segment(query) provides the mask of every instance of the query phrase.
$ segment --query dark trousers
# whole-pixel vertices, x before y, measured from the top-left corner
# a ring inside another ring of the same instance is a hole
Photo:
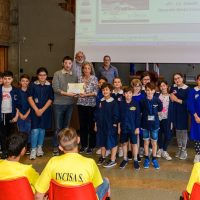
[[[196,154],[200,155],[200,141],[195,141],[195,147],[194,145],[195,149]]]
[[[93,117],[94,119],[94,113],[95,107],[88,106],[84,106],[78,105],[79,122],[80,124],[80,136],[81,146],[84,148],[88,147],[90,148],[94,148],[96,144],[96,136],[94,130],[94,122]]]
[[[6,153],[6,142],[7,138],[15,132],[15,124],[10,122],[11,119],[12,121],[12,117],[13,118],[11,113],[7,113],[9,114],[2,114],[2,121],[0,123],[0,138],[1,148],[3,153]]]
[[[158,144],[159,148],[165,150],[163,151],[167,151],[168,146],[170,142],[172,135],[172,133],[168,124],[168,123],[167,119],[164,119],[160,121],[160,128],[158,136]]]

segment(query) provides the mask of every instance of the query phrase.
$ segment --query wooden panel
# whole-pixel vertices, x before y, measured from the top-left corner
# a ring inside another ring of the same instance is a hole
[[[9,0],[0,0],[0,43],[1,45],[5,45],[8,44],[9,38],[9,26],[10,10],[10,4]]]
[[[8,48],[6,47],[1,47],[0,45],[0,72],[2,72],[6,70],[7,70],[8,66]]]

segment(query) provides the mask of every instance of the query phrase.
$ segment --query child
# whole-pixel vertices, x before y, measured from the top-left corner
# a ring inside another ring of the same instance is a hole
[[[117,77],[113,79],[113,83],[114,89],[112,92],[112,96],[118,103],[121,102],[124,97],[123,94],[122,86],[122,82],[120,78],[118,77]],[[123,144],[119,143],[118,148],[118,155],[119,157],[123,157],[123,152],[122,145]]]
[[[195,141],[195,150],[196,154],[194,159],[194,163],[199,162],[200,162],[200,73],[197,77],[196,82],[197,80],[197,86],[190,90],[188,98],[188,109],[191,115],[191,123],[190,136],[193,141]]]
[[[144,71],[146,72],[143,72],[140,79],[142,84],[142,88],[141,92],[145,97],[146,95],[145,90],[145,86],[146,84],[151,82],[151,77],[148,71]]]
[[[10,71],[5,71],[3,75],[3,84],[4,85],[0,86],[0,105],[1,103],[0,110],[1,119],[0,122],[0,139],[2,151],[2,159],[3,159],[7,157],[6,142],[7,137],[11,135],[14,131],[15,125],[14,127],[14,123],[16,123],[18,118],[18,110],[20,107],[20,100],[19,93],[18,89],[12,86],[13,78],[13,73]]]
[[[121,79],[119,77],[115,77],[117,78],[114,78],[113,82],[114,90],[112,92],[112,96],[115,100],[119,102],[122,101],[123,96],[122,83]]]
[[[158,86],[159,86],[160,90],[161,94],[160,92],[159,98],[161,101],[163,105],[163,110],[159,113],[160,127],[158,139],[158,143],[159,149],[157,153],[157,157],[161,157],[161,156],[167,160],[172,160],[172,159],[168,153],[167,150],[172,134],[172,122],[173,108],[172,101],[171,103],[169,92],[168,94],[169,88],[168,83],[165,81],[161,81]]]
[[[149,140],[151,139],[153,157],[152,158],[152,163],[155,169],[159,169],[160,167],[158,162],[156,159],[157,143],[158,137],[159,123],[158,112],[161,112],[163,108],[162,103],[158,98],[154,96],[155,91],[156,87],[153,83],[148,83],[145,85],[146,97],[140,101],[140,107],[142,116],[141,117],[141,127],[143,130],[143,134],[144,146],[145,154],[144,167],[145,169],[149,168],[150,163],[149,152]]]
[[[102,76],[102,78],[101,76],[98,82],[98,90],[96,98],[96,106],[98,106],[100,102],[103,97],[103,96],[102,92],[101,87],[103,84],[103,83],[107,83],[108,82],[107,78],[106,78]],[[98,150],[97,148],[96,154],[100,155],[101,153],[101,148],[99,148]],[[110,153],[108,149],[106,152],[107,155]]]
[[[98,92],[96,98],[96,105],[98,105],[103,97],[103,96],[102,92],[101,87],[103,84],[103,83],[107,83],[108,82],[107,78],[103,77],[100,77],[99,81],[98,82]]]
[[[132,88],[130,87],[126,87],[125,89],[124,87],[124,92],[125,100],[121,102],[120,103],[120,110],[119,108],[120,114],[120,123],[119,127],[120,131],[120,143],[122,143],[123,149],[123,153],[124,159],[120,165],[120,168],[124,168],[127,165],[128,161],[127,154],[128,144],[129,138],[132,148],[132,150],[134,158],[134,168],[139,171],[140,167],[139,166],[137,157],[138,153],[137,136],[139,133],[140,117],[140,113],[139,106],[137,102],[132,100]]]
[[[96,109],[95,114],[95,131],[97,131],[96,140],[97,146],[102,148],[101,149],[101,156],[98,161],[97,165],[102,165],[107,168],[112,167],[116,165],[117,139],[117,126],[119,118],[118,103],[111,97],[111,93],[113,88],[111,84],[107,83],[104,83],[101,88],[104,97],[101,100],[101,101]],[[111,149],[111,158],[108,162],[104,163],[105,159],[106,149]]]
[[[76,186],[84,184],[91,182],[94,186],[99,200],[103,200],[105,195],[108,191],[108,196],[110,195],[109,179],[103,177],[103,179],[97,166],[93,159],[84,157],[78,153],[78,145],[81,139],[77,135],[76,131],[71,128],[65,128],[60,131],[58,135],[59,146],[60,150],[64,152],[64,155],[54,157],[50,159],[38,180],[36,184],[36,188],[37,192],[35,196],[35,200],[43,200],[44,195],[48,191],[50,184],[51,179],[52,179],[61,184],[71,186]],[[111,199],[107,196],[106,200]]]
[[[30,154],[30,143],[31,137],[30,139],[31,127],[30,110],[30,106],[28,102],[28,94],[27,90],[30,82],[30,78],[27,74],[23,74],[20,78],[20,87],[21,87],[19,91],[21,102],[21,107],[19,110],[19,117],[17,123],[19,132],[22,132],[28,134],[28,144],[26,154]]]
[[[26,177],[28,180],[32,188],[33,192],[35,191],[34,187],[39,175],[32,167],[31,165],[26,165],[19,162],[21,157],[23,157],[26,151],[27,139],[27,135],[21,133],[17,133],[10,136],[7,141],[6,145],[7,149],[8,157],[6,160],[0,160],[0,180],[13,179],[13,178],[22,177]]]
[[[175,84],[171,87],[170,92],[170,98],[173,103],[173,124],[176,131],[176,135],[178,147],[178,151],[176,153],[175,157],[180,158],[178,159],[185,160],[187,157],[187,152],[186,150],[188,135],[187,136],[188,121],[187,102],[189,90],[189,87],[183,83],[183,75],[180,73],[176,73],[173,75],[173,79]]]
[[[132,99],[138,103],[139,104],[140,102],[146,95],[145,96],[143,92],[142,94],[142,84],[140,80],[138,79],[133,79],[130,84],[133,90],[133,94]],[[144,153],[144,143],[143,138],[142,131],[140,128],[140,133],[138,139],[138,148],[140,151],[140,152],[138,156],[138,160],[139,162],[141,161],[141,157],[143,157]],[[132,155],[132,151],[131,154],[128,152],[128,157],[130,157],[130,159]]]
[[[31,107],[31,150],[30,159],[36,159],[36,155],[39,156],[43,156],[44,153],[42,148],[44,140],[45,133],[45,129],[50,129],[51,127],[51,120],[52,116],[51,109],[50,105],[51,106],[53,99],[53,90],[51,84],[47,81],[47,77],[48,73],[46,69],[42,67],[37,69],[37,76],[38,80],[37,80],[30,86],[28,94],[28,101]]]

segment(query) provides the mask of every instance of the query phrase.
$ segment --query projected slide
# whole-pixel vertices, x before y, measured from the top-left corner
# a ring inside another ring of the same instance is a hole
[[[80,49],[86,52],[88,58],[93,61],[102,61],[102,57],[105,53],[111,55],[113,61],[120,62],[186,62],[191,63],[200,62],[200,56],[197,56],[197,51],[200,52],[200,0],[77,0],[76,29],[76,34],[75,49],[78,50]]]

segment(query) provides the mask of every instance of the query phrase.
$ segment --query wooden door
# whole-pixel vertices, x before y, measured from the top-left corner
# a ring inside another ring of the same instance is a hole
[[[2,72],[6,70],[7,70],[8,66],[8,47],[0,46],[0,72]]]

